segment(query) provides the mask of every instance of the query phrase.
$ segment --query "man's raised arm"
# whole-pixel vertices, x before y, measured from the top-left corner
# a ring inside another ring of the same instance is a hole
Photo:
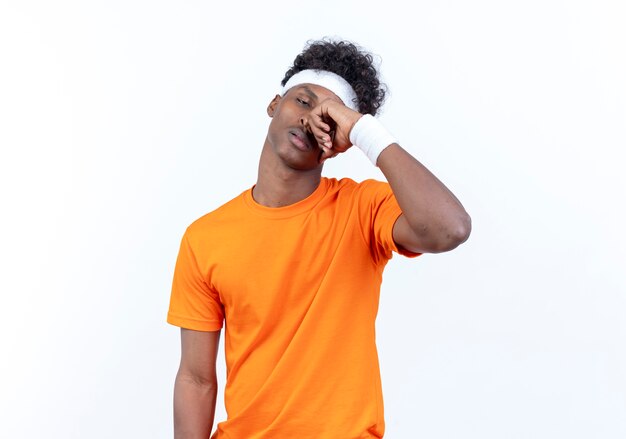
[[[422,164],[397,144],[393,143],[382,151],[378,157],[377,164],[387,179],[403,213],[394,224],[393,235],[395,243],[408,250],[423,253],[437,253],[451,250],[467,240],[471,231],[471,219],[460,202],[449,189]]]
[[[354,144],[368,156],[374,165],[378,166],[385,176],[403,213],[394,224],[393,235],[395,243],[407,250],[420,253],[437,253],[451,250],[467,240],[471,231],[471,219],[460,202],[446,186],[423,165],[400,146],[386,129],[371,115],[363,115],[333,100],[327,99],[311,110],[308,125],[322,149],[321,162],[346,150]]]

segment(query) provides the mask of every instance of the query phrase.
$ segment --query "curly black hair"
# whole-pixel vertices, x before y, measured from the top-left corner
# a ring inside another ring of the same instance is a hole
[[[387,91],[387,86],[379,81],[378,72],[374,66],[373,56],[350,41],[335,41],[325,38],[320,40],[307,42],[304,50],[295,59],[292,66],[286,73],[281,83],[283,87],[293,75],[303,70],[310,69],[324,70],[332,72],[341,76],[353,87],[357,97],[357,105],[360,113],[375,115],[383,104]]]

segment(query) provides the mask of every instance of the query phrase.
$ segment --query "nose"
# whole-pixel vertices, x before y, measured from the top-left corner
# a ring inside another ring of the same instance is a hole
[[[310,131],[310,127],[308,119],[308,115],[304,114],[300,117],[300,123],[306,131]]]

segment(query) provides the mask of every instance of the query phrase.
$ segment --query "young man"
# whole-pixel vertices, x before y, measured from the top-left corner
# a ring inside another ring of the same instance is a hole
[[[382,438],[384,433],[383,401],[375,339],[375,323],[383,269],[394,251],[409,257],[452,250],[468,238],[472,222],[459,201],[438,179],[398,144],[373,116],[385,97],[370,55],[348,42],[323,40],[309,44],[283,79],[281,92],[272,99],[266,111],[271,119],[261,154],[257,184],[223,206],[193,222],[184,233],[175,269],[168,322],[182,328],[182,354],[174,392],[175,438],[209,438],[212,429],[217,389],[215,363],[221,328],[225,320],[225,349],[227,376],[224,398],[228,419],[219,423],[211,439],[333,439]],[[389,183],[368,180],[358,184],[349,179],[329,179],[321,176],[323,162],[354,145],[359,146],[383,173]]]

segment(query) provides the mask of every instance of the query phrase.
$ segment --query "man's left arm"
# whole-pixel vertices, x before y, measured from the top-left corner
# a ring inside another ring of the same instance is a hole
[[[385,176],[402,211],[393,228],[393,238],[396,244],[407,250],[417,253],[438,253],[451,250],[467,240],[471,231],[471,219],[460,202],[445,185],[414,157],[401,147],[376,119],[368,115],[364,116],[332,100],[325,100],[312,110],[313,115],[311,128],[322,150],[320,161],[322,162],[348,149],[353,144],[362,149],[374,164],[379,167]]]
[[[379,155],[376,163],[387,179],[403,213],[395,223],[393,230],[393,238],[396,244],[409,251],[421,253],[437,253],[451,250],[467,240],[471,231],[471,219],[460,202],[446,186],[422,164],[399,145],[395,142],[385,148]]]

